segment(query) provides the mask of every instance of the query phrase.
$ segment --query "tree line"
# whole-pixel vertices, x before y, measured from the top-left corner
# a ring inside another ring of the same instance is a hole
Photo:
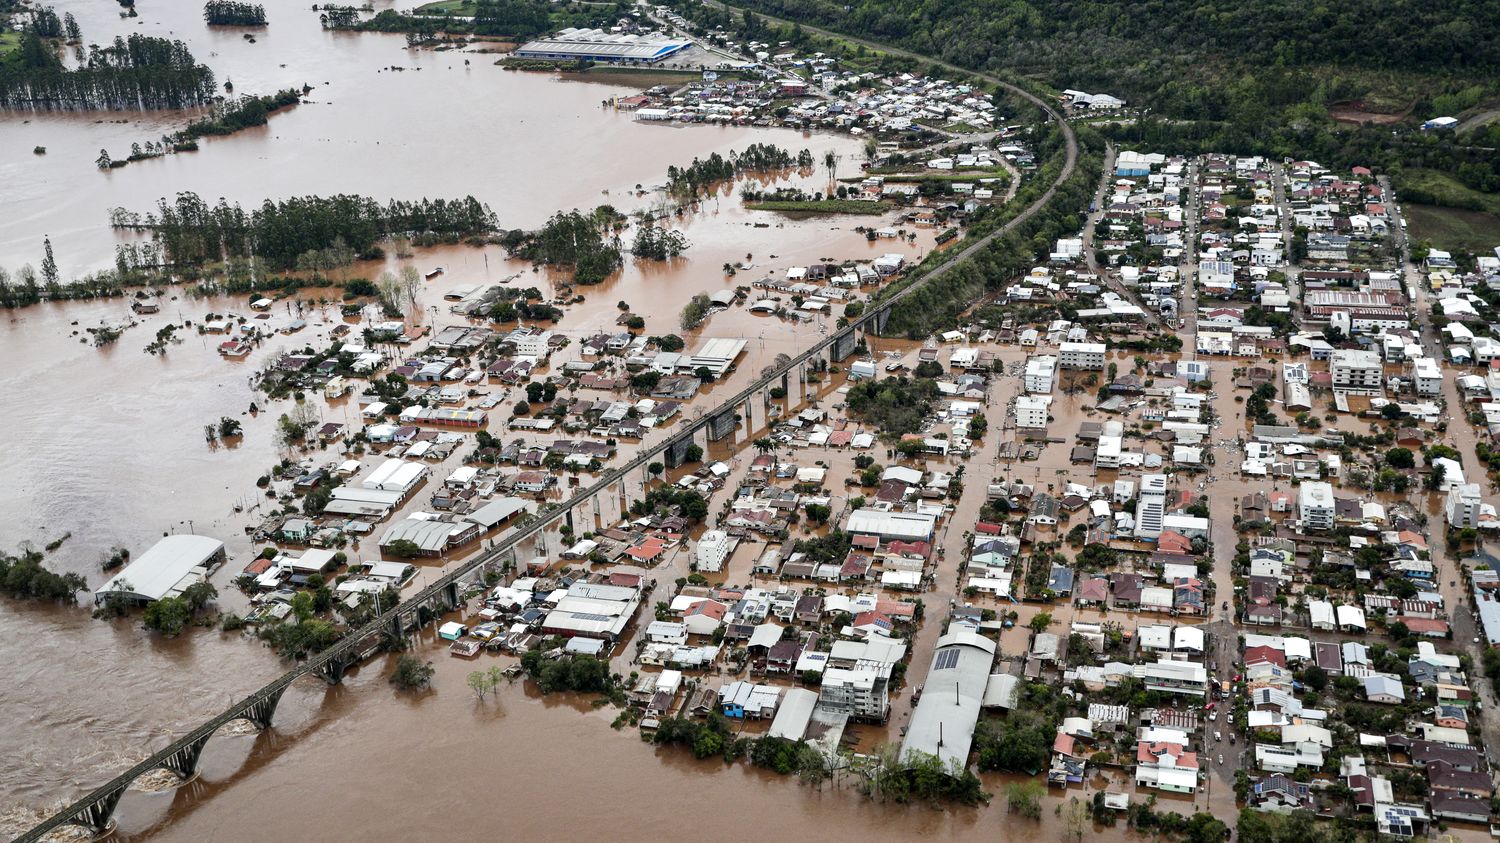
[[[795,166],[806,169],[813,166],[813,155],[805,148],[794,156],[791,152],[771,144],[753,143],[742,152],[731,151],[727,157],[714,152],[706,159],[695,158],[687,167],[668,166],[668,192],[678,196],[696,197],[705,189],[716,183],[727,181],[742,173],[763,173],[789,169]]]
[[[575,282],[582,285],[599,284],[623,265],[619,232],[625,220],[612,206],[604,205],[586,214],[576,210],[555,213],[538,231],[508,231],[501,242],[512,255],[539,264],[567,267],[574,269]]]
[[[208,115],[190,123],[182,130],[161,136],[159,140],[133,143],[128,158],[115,159],[107,149],[102,149],[95,162],[99,169],[112,169],[121,167],[133,162],[160,157],[172,153],[198,150],[197,139],[204,136],[220,136],[232,134],[243,129],[267,124],[270,114],[300,102],[301,97],[309,88],[286,89],[270,95],[248,96],[217,102]]]
[[[75,42],[81,39],[81,30],[71,11],[59,17],[54,8],[47,6],[32,9],[30,20],[23,25],[23,29],[32,32],[41,38],[64,39]],[[0,14],[11,13],[14,9],[4,8],[5,4],[0,4]]]
[[[229,0],[209,0],[204,7],[205,22],[210,25],[264,26],[268,23],[263,5]]]
[[[753,0],[748,5],[790,20],[818,24],[882,40],[963,66],[992,70],[1040,69],[1075,74],[1101,62],[1105,73],[1145,62],[1158,65],[1166,54],[1184,54],[1202,64],[1232,62],[1252,66],[1330,65],[1399,70],[1491,72],[1500,67],[1500,10],[1485,0],[1437,0],[1412,7],[1373,0],[1354,0],[1336,5],[1310,6],[1297,0],[1265,0],[1252,4],[1221,4],[1206,0],[967,0],[914,7],[899,0]]]
[[[81,575],[74,573],[57,574],[43,566],[43,554],[30,546],[24,545],[15,555],[0,553],[0,590],[12,598],[26,600],[38,600],[75,605],[77,592],[87,588],[87,583]]]
[[[380,239],[396,234],[424,234],[453,239],[494,233],[498,225],[493,211],[470,195],[458,200],[396,200],[383,204],[369,197],[350,195],[296,197],[279,201],[267,200],[252,212],[222,199],[211,206],[195,193],[184,192],[171,199],[160,199],[155,212],[142,215],[116,209],[110,213],[113,227],[150,230],[160,256],[171,265],[198,266],[231,258],[259,257],[273,271],[296,268],[299,257],[310,251],[327,250],[340,241],[359,256],[372,256]]]
[[[178,109],[209,103],[215,92],[214,73],[207,67],[197,63],[184,42],[135,34],[104,47],[90,46],[81,67],[68,70],[34,30],[23,33],[16,60],[0,66],[0,110],[51,111]]]
[[[256,96],[245,96],[217,104],[210,115],[192,122],[174,137],[180,141],[194,140],[204,136],[219,136],[232,134],[246,128],[265,125],[271,113],[298,103],[309,89],[305,87],[301,89],[291,88],[282,90],[270,95]]]

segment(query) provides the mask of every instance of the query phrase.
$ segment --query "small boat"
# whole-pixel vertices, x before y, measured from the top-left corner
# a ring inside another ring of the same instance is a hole
[[[477,656],[482,647],[481,642],[473,639],[465,639],[453,642],[450,648],[450,653],[455,656],[465,658],[471,658]]]
[[[431,280],[443,274],[444,272],[444,267],[439,266],[426,273],[425,277],[427,280]]]

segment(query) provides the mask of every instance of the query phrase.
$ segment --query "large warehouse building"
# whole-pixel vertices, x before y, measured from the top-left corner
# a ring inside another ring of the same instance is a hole
[[[921,699],[912,715],[901,749],[902,760],[911,761],[914,752],[937,757],[946,769],[962,769],[966,767],[973,736],[994,661],[996,646],[994,642],[965,627],[955,627],[938,640],[933,662],[926,679]]]
[[[613,34],[596,29],[567,28],[550,37],[528,42],[515,51],[514,55],[525,58],[631,64],[656,64],[689,47],[691,42],[656,37]]]
[[[96,604],[101,602],[111,593],[118,592],[137,602],[145,603],[177,595],[193,584],[206,580],[211,571],[225,559],[225,544],[217,539],[188,534],[165,536],[113,577],[95,593]]]

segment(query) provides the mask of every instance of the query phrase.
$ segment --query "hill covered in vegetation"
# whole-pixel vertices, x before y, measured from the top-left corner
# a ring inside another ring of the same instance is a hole
[[[1484,0],[1356,0],[1335,4],[1313,4],[1292,0],[1229,4],[1207,0],[948,0],[911,3],[900,0],[751,0],[741,4],[770,14],[888,42],[965,67],[1031,75],[1056,86],[1115,91],[1148,103],[1164,114],[1198,118],[1242,104],[1238,92],[1217,90],[1217,83],[1229,81],[1246,69],[1275,69],[1269,84],[1288,77],[1288,69],[1331,68],[1401,76],[1429,73],[1462,80],[1491,78],[1500,67],[1500,5]],[[1320,95],[1329,101],[1355,92],[1356,78],[1327,76],[1321,90],[1265,91],[1282,100]]]

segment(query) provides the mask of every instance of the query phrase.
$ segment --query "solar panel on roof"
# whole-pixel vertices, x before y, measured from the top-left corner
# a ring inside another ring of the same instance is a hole
[[[956,667],[958,661],[959,653],[957,649],[951,649],[940,652],[937,656],[933,670],[951,669]]]

